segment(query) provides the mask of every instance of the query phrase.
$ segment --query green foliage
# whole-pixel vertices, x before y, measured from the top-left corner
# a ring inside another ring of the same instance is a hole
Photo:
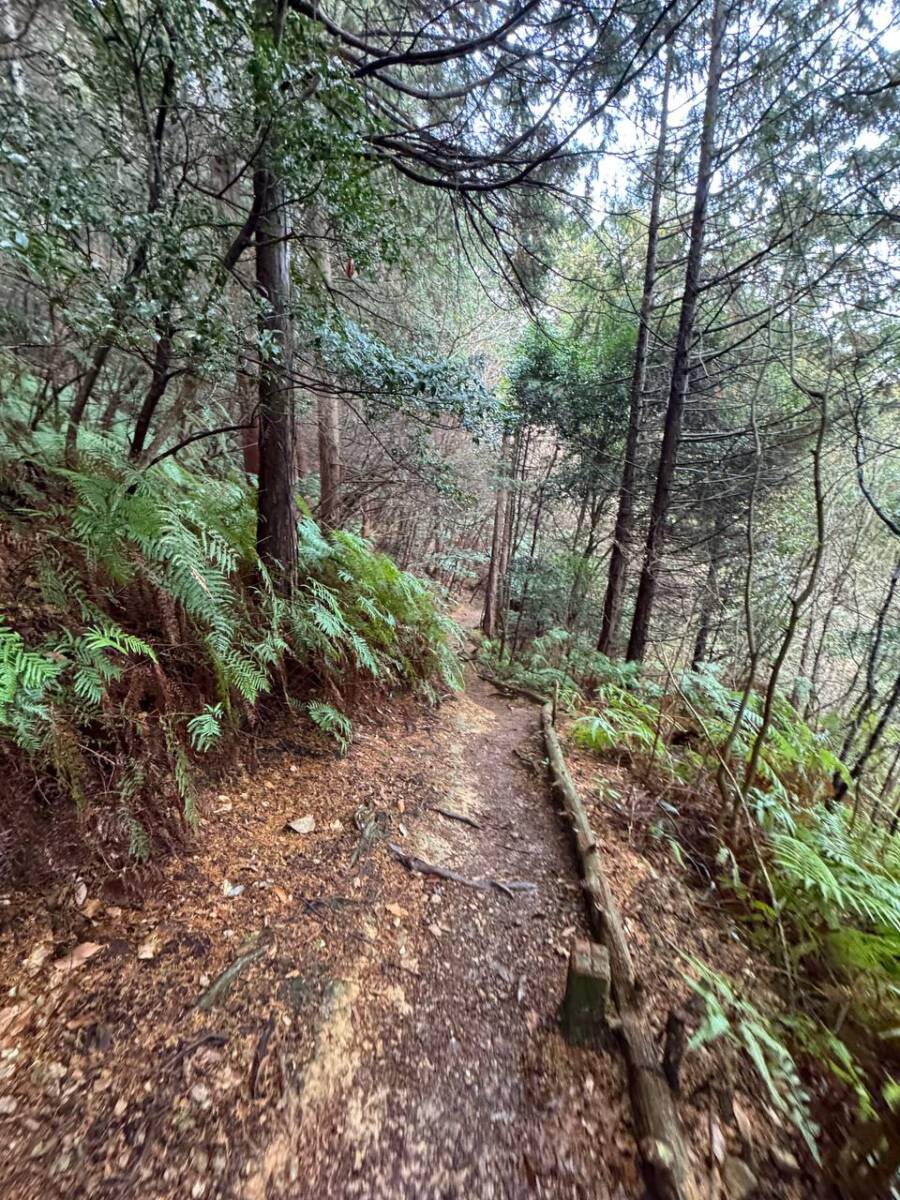
[[[686,982],[705,1003],[706,1016],[690,1041],[690,1050],[722,1037],[745,1053],[763,1082],[774,1107],[797,1127],[814,1158],[819,1161],[816,1139],[818,1130],[809,1113],[809,1096],[802,1083],[794,1058],[785,1042],[777,1020],[765,1014],[750,1000],[739,992],[726,976],[711,969],[692,956],[685,955],[693,974],[685,974]]]
[[[0,445],[0,477],[8,494],[17,497],[15,524],[20,534],[39,549],[40,565],[18,610],[40,614],[19,628],[0,618],[0,737],[31,757],[39,769],[50,769],[76,800],[83,794],[84,748],[134,745],[136,755],[149,751],[143,715],[135,710],[139,697],[158,714],[161,743],[186,823],[197,824],[193,755],[213,749],[275,683],[301,691],[310,719],[347,750],[352,732],[349,717],[315,694],[367,680],[384,689],[410,686],[432,699],[461,685],[455,627],[441,612],[429,587],[349,532],[325,536],[308,516],[298,523],[300,585],[288,599],[277,594],[255,552],[253,495],[241,481],[200,476],[170,461],[142,472],[123,465],[121,447],[114,438],[86,437],[80,469],[62,469],[60,437],[44,433],[31,441],[28,477],[21,470],[22,441]],[[131,802],[149,788],[149,777],[135,775],[133,761],[120,764],[118,793],[129,808],[125,820],[133,850],[145,854],[146,825],[131,814]],[[35,508],[31,479],[44,472],[44,502]]]
[[[638,664],[614,662],[596,651],[585,637],[555,627],[530,641],[518,657],[501,655],[501,643],[486,639],[479,648],[479,661],[495,675],[511,683],[522,685],[550,696],[556,692],[560,701],[565,707],[573,709],[584,704],[583,692],[588,683],[594,688],[608,685],[623,688],[637,678]]]
[[[307,706],[307,710],[314,724],[324,732],[336,740],[342,752],[346,752],[349,746],[352,732],[352,725],[349,718],[331,705],[320,701],[311,701]]]
[[[751,847],[739,840],[721,847],[717,861],[725,869],[719,882],[743,904],[746,925],[757,942],[770,951],[790,975],[806,982],[802,999],[806,1010],[765,1015],[722,976],[691,959],[696,978],[690,985],[704,998],[708,1013],[695,1041],[724,1036],[747,1052],[777,1105],[800,1128],[812,1150],[815,1133],[789,1044],[812,1054],[855,1094],[862,1116],[872,1116],[870,1093],[877,1089],[830,1026],[835,1014],[828,1001],[838,995],[842,1013],[877,1037],[880,1029],[896,1025],[900,984],[900,848],[887,829],[878,830],[845,803],[831,800],[833,777],[848,777],[826,734],[813,732],[784,698],[778,696],[759,762],[757,783],[747,793],[746,816],[753,824]],[[724,802],[713,782],[739,712],[741,717],[727,756],[730,776],[739,782],[761,724],[762,698],[751,694],[741,712],[741,695],[726,686],[712,667],[684,673],[667,693],[639,679],[624,687],[607,682],[598,691],[596,709],[573,722],[572,738],[600,754],[627,750],[650,782],[667,791],[673,783],[706,793],[717,808]],[[677,821],[666,822],[665,840],[677,835]],[[820,981],[824,973],[830,982],[823,993]]]

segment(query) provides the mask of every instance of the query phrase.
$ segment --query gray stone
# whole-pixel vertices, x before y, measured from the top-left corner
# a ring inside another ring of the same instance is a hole
[[[723,1171],[723,1178],[727,1194],[730,1200],[746,1200],[756,1191],[758,1184],[756,1176],[742,1159],[729,1155],[725,1160]]]

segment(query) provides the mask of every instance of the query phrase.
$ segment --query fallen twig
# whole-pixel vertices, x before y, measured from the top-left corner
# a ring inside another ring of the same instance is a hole
[[[391,842],[386,842],[386,846],[395,859],[409,870],[422,874],[434,876],[483,891],[496,890],[512,898],[515,892],[537,891],[537,884],[526,881],[502,881],[491,879],[470,879],[450,869],[426,862],[405,852],[402,848]]]
[[[254,1055],[250,1074],[249,1085],[250,1097],[256,1098],[259,1075],[268,1047],[275,1024],[274,1014],[270,1014],[258,1040]]]
[[[268,943],[261,941],[258,945],[240,956],[213,981],[197,1002],[197,1007],[203,1011],[208,1011],[221,999],[226,995],[231,985],[238,975],[252,963],[264,955],[268,947]]]
[[[466,815],[453,810],[437,806],[433,806],[433,811],[449,819],[457,821],[476,829],[481,829],[482,827],[478,821]]]
[[[228,1042],[228,1036],[214,1031],[208,1031],[186,1043],[171,1055],[162,1065],[162,1070],[167,1070],[179,1062],[188,1055],[206,1044],[223,1045]]]

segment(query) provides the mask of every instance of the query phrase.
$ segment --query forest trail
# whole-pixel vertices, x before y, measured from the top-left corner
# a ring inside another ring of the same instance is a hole
[[[625,1185],[635,1174],[622,1108],[623,1083],[610,1059],[567,1049],[553,1029],[571,938],[586,931],[581,897],[565,832],[549,798],[541,763],[536,706],[509,702],[472,675],[465,695],[445,710],[446,737],[436,767],[447,788],[442,807],[477,821],[477,829],[430,810],[411,832],[407,848],[417,857],[451,869],[468,878],[531,881],[536,888],[507,896],[429,879],[424,882],[420,923],[427,935],[416,939],[415,967],[406,980],[395,1020],[386,1023],[368,1009],[363,985],[355,1000],[353,1019],[367,1029],[363,1050],[347,1058],[340,1011],[333,1018],[331,1054],[344,1060],[320,1069],[346,1075],[345,1084],[313,1121],[311,1144],[301,1160],[309,1173],[300,1188],[285,1188],[283,1196],[412,1197],[600,1197],[633,1195]]]
[[[572,940],[587,932],[582,894],[564,822],[547,784],[537,705],[503,696],[469,670],[466,691],[435,708],[401,697],[358,724],[349,755],[302,740],[290,723],[257,735],[202,801],[201,835],[192,849],[123,879],[85,880],[41,900],[22,896],[0,911],[0,976],[7,986],[0,1011],[0,1165],[4,1200],[92,1198],[291,1200],[439,1200],[540,1197],[576,1200],[636,1200],[643,1195],[620,1055],[569,1047],[559,1034],[557,1018]],[[726,920],[698,902],[658,843],[644,835],[656,807],[625,769],[569,747],[571,771],[585,799],[640,968],[654,1039],[686,995],[675,946],[750,981],[757,969]],[[762,1197],[795,1198],[812,1193],[772,1165],[771,1147],[798,1148],[751,1075],[717,1043],[687,1057],[680,1110],[694,1159],[702,1171],[713,1138],[725,1165],[738,1162],[739,1186],[721,1192],[732,1200],[747,1194],[744,1161],[751,1159]],[[408,856],[473,879],[529,882],[526,890],[479,889],[411,869],[388,850],[391,841]]]
[[[544,776],[536,705],[507,699],[470,673],[467,691],[432,710],[406,699],[378,713],[345,759],[305,747],[282,732],[256,744],[256,762],[231,772],[230,787],[204,797],[201,836],[192,855],[173,858],[162,872],[63,894],[3,912],[0,971],[9,988],[0,1009],[0,1164],[5,1200],[39,1197],[237,1197],[295,1200],[317,1197],[577,1197],[622,1200],[640,1194],[623,1074],[615,1057],[568,1048],[555,1025],[572,938],[585,931],[581,892],[567,839]],[[529,880],[536,888],[507,895],[409,871],[389,854],[380,836],[368,844],[358,833],[374,815],[376,827],[414,856],[473,878]],[[241,969],[209,1005],[197,1004],[236,963]],[[301,815],[314,818],[314,831],[297,835],[284,823]],[[477,828],[441,814],[438,808],[470,817]]]

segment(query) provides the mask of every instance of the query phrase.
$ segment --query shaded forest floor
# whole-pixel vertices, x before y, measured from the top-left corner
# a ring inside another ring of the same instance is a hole
[[[50,899],[11,896],[0,912],[0,1175],[3,1197],[310,1197],[577,1197],[618,1200],[642,1196],[622,1065],[615,1054],[568,1048],[556,1030],[571,939],[586,932],[581,894],[565,831],[545,780],[536,706],[502,697],[473,677],[467,693],[431,711],[407,699],[371,716],[345,759],[292,742],[289,731],[258,746],[255,764],[204,797],[202,832],[191,854],[172,860],[137,896],[80,885]],[[610,766],[605,781],[625,796],[616,821],[594,804],[592,815],[659,1026],[686,997],[676,946],[738,976],[755,971],[723,916],[701,906],[670,858],[635,837],[625,773]],[[741,1196],[740,1159],[752,1168],[759,1196],[814,1195],[813,1178],[776,1169],[771,1147],[802,1156],[754,1080],[715,1045],[688,1056],[681,1108],[699,1171],[712,1180],[710,1195]],[[470,877],[530,881],[536,888],[505,895],[410,871],[387,852],[388,837],[410,854]],[[573,753],[573,769],[587,801],[595,790],[598,762]],[[241,965],[229,988],[214,988],[223,970]]]

